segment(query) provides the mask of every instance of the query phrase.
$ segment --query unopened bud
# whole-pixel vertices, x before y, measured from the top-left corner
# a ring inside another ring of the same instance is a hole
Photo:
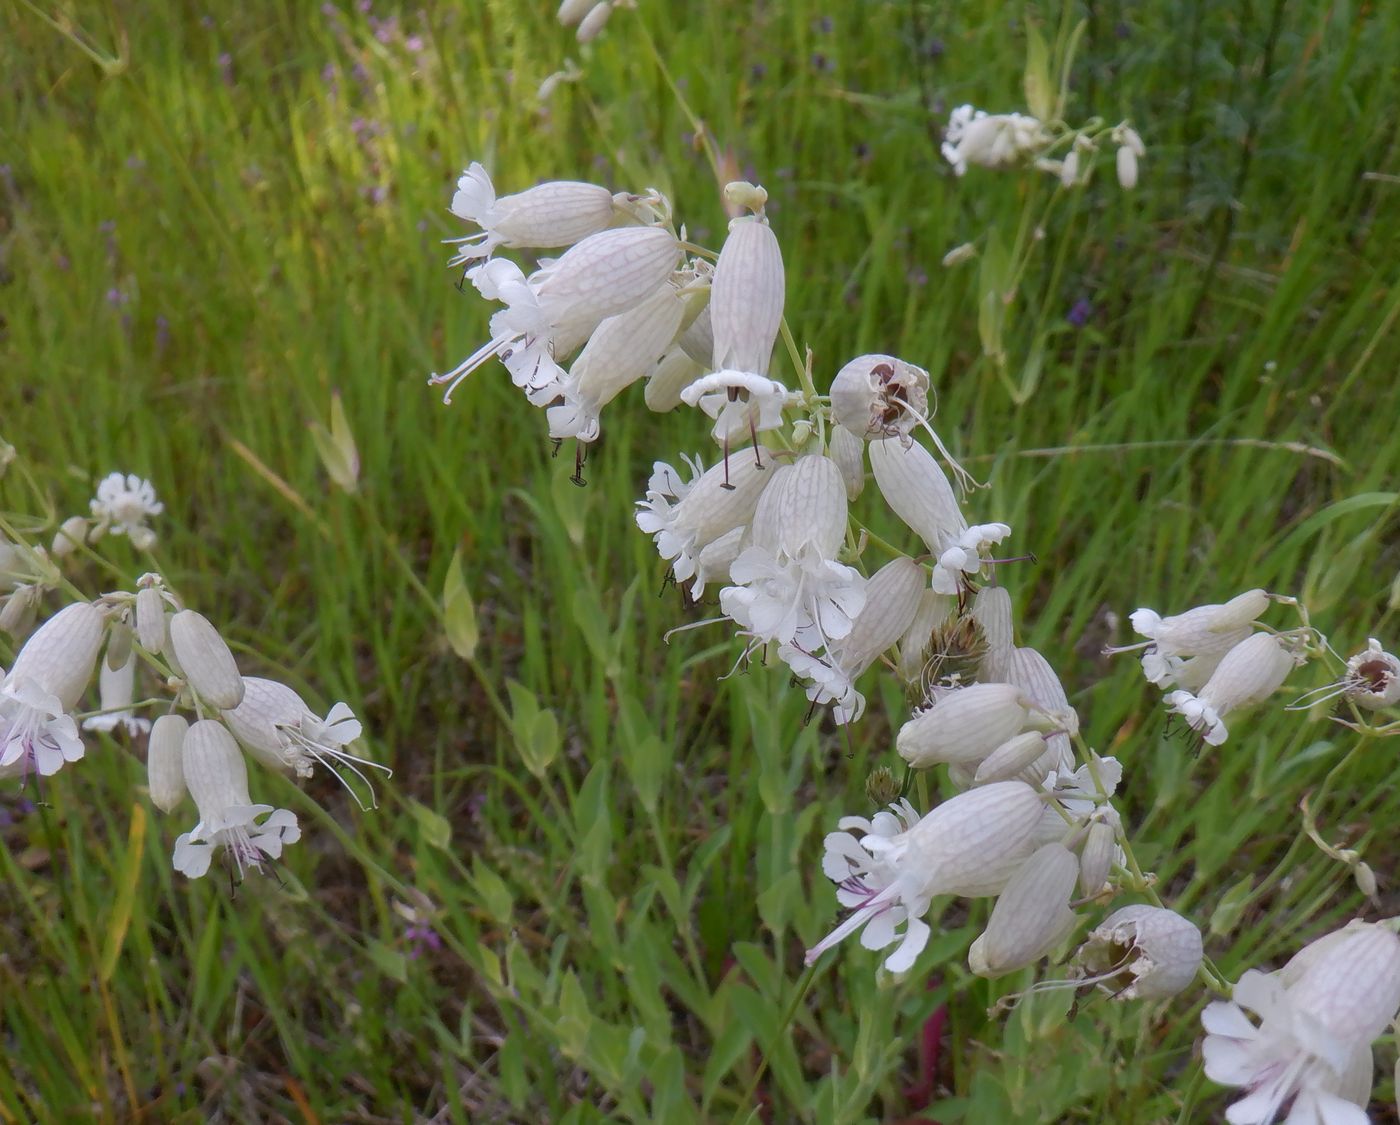
[[[152,802],[164,812],[170,812],[180,803],[186,792],[182,760],[183,744],[189,725],[181,715],[167,714],[156,719],[151,729],[148,745],[148,786]]]
[[[1037,850],[1011,878],[995,905],[984,933],[975,940],[969,952],[969,968],[977,975],[992,979],[1026,966],[1046,955],[1068,935],[1075,925],[1076,917],[1067,905],[1078,874],[1078,864],[1073,854],[1060,843],[1049,843]]]
[[[211,706],[222,710],[236,708],[243,698],[244,684],[231,651],[214,626],[203,616],[192,610],[182,610],[169,620],[169,634],[172,648],[187,681],[196,694]]]
[[[66,519],[56,532],[51,545],[51,553],[53,557],[62,559],[70,555],[77,547],[86,541],[88,522],[84,517],[75,515]]]

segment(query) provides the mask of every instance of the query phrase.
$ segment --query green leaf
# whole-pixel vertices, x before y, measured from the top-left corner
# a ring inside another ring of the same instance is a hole
[[[410,799],[408,803],[409,810],[418,827],[420,835],[425,843],[436,849],[446,851],[449,846],[451,838],[451,826],[445,817],[417,801]]]
[[[1227,890],[1212,912],[1209,921],[1209,930],[1212,935],[1221,936],[1232,933],[1247,902],[1253,888],[1253,876],[1246,876]]]
[[[443,622],[449,645],[460,658],[469,661],[474,658],[480,639],[477,618],[473,600],[464,580],[462,562],[462,550],[460,545],[454,553],[447,572],[443,589]]]
[[[1023,83],[1027,105],[1032,115],[1043,121],[1049,121],[1054,115],[1054,87],[1050,72],[1048,47],[1035,22],[1026,20],[1027,40],[1027,60]]]

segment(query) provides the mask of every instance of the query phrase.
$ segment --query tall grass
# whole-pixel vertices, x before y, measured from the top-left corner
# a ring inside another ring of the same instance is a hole
[[[47,807],[3,796],[0,1115],[6,1120],[873,1121],[917,1115],[940,1121],[1195,1121],[1220,1105],[1192,1057],[1197,1000],[1156,1007],[1094,1005],[1067,1021],[1064,1000],[1035,999],[996,1019],[986,1009],[1030,978],[971,979],[963,960],[984,908],[944,910],[931,949],[905,983],[877,982],[874,954],[846,948],[799,994],[800,956],[837,910],[815,855],[834,816],[866,808],[862,778],[887,747],[903,701],[875,701],[848,746],[771,667],[721,681],[732,657],[721,630],[660,637],[688,616],[628,513],[654,458],[707,443],[699,419],[616,407],[579,490],[504,376],[485,370],[445,409],[423,380],[484,338],[486,311],[442,267],[451,181],[468,159],[482,159],[505,190],[564,175],[669,192],[696,239],[717,241],[724,217],[687,106],[743,174],[763,181],[790,271],[788,318],[826,376],[859,351],[893,351],[934,372],[942,434],[995,485],[988,504],[1040,558],[1011,584],[1031,642],[1057,663],[1092,743],[1128,765],[1124,810],[1163,884],[1210,926],[1206,948],[1231,978],[1366,908],[1342,869],[1301,839],[1297,799],[1310,789],[1326,834],[1362,850],[1385,884],[1395,865],[1390,755],[1317,717],[1262,713],[1244,737],[1198,759],[1171,740],[1135,672],[1096,655],[1135,605],[1179,608],[1257,585],[1300,594],[1343,651],[1395,631],[1400,394],[1396,272],[1400,8],[1389,4],[1089,5],[1075,108],[1135,120],[1151,148],[1137,193],[1099,182],[1055,218],[1006,318],[1007,353],[1042,360],[998,374],[981,354],[978,268],[939,269],[948,248],[1037,212],[1053,185],[948,171],[936,151],[940,119],[963,100],[998,110],[1019,106],[1025,18],[1059,22],[1061,11],[983,4],[645,3],[582,53],[585,75],[540,108],[532,92],[576,47],[544,3],[492,0],[395,8],[250,2],[235,8],[35,2],[1,12],[0,432],[37,465],[59,516],[83,508],[95,478],[115,468],[151,476],[167,501],[160,550],[169,577],[275,675],[355,705],[395,778],[365,815],[329,782],[261,782],[310,823],[278,882],[184,882],[169,867],[176,825],[148,807],[139,747],[104,743],[46,789]],[[329,488],[305,425],[323,418],[340,392],[364,463],[357,496]],[[483,632],[471,663],[449,650],[434,601],[459,547]],[[6,511],[24,501],[13,476],[0,483]]]

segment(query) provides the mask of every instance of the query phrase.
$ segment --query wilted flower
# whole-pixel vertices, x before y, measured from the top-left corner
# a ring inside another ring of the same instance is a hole
[[[1369,710],[1382,709],[1400,704],[1400,658],[1384,650],[1377,639],[1369,638],[1367,647],[1349,658],[1343,675],[1339,680],[1304,694],[1288,709],[1301,709],[1341,696],[1360,707]]]
[[[253,804],[248,793],[246,765],[233,737],[217,720],[202,720],[190,726],[183,739],[182,766],[184,781],[201,817],[194,828],[176,839],[173,858],[174,868],[192,879],[206,874],[216,848],[223,848],[241,879],[247,866],[261,870],[264,861],[279,859],[283,846],[299,839],[300,831],[294,813],[263,804]]]
[[[881,950],[897,940],[900,945],[883,964],[891,973],[908,970],[929,940],[931,929],[921,918],[935,895],[951,894],[975,897],[999,892],[1034,847],[1034,833],[1043,810],[1040,799],[1031,787],[1012,781],[982,787],[951,798],[917,821],[914,809],[905,801],[869,821],[860,817],[841,818],[838,832],[826,836],[823,872],[838,885],[837,900],[853,912],[806,954],[806,964],[862,927],[862,946]],[[846,830],[857,829],[864,834],[859,839]],[[897,927],[907,922],[902,935]]]
[[[90,503],[92,515],[96,522],[89,535],[89,539],[95,539],[110,530],[114,535],[127,535],[138,550],[148,550],[156,540],[155,532],[146,525],[146,520],[163,512],[164,505],[157,500],[153,484],[133,474],[125,475],[113,472],[99,483],[95,497]]]
[[[1204,957],[1200,930],[1186,918],[1167,909],[1145,905],[1130,905],[1113,912],[1092,930],[1075,956],[1089,975],[1085,983],[1095,984],[1119,1000],[1168,998],[1188,986],[1194,979]]]
[[[1223,1085],[1243,1087],[1248,1093],[1226,1111],[1232,1125],[1266,1125],[1287,1109],[1289,1122],[1344,1123],[1358,1125],[1368,1120],[1361,1107],[1369,1100],[1373,1063],[1370,1044],[1395,1017],[1400,1001],[1400,938],[1380,924],[1354,923],[1308,946],[1277,974],[1248,970],[1234,988],[1233,1001],[1214,1001],[1202,1011],[1202,1023],[1207,1033],[1202,1049],[1207,1076]],[[1257,1024],[1245,1015],[1246,1010],[1258,1016]]]
[[[844,365],[833,379],[829,392],[834,420],[853,434],[864,438],[906,436],[928,415],[929,372],[893,356],[871,354],[857,357]]]

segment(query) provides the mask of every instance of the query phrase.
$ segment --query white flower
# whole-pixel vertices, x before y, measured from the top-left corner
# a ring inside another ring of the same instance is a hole
[[[758,375],[736,370],[725,369],[697,379],[682,390],[680,396],[685,405],[697,406],[716,421],[712,432],[716,441],[725,444],[740,439],[746,435],[756,438],[756,434],[781,427],[783,408],[797,401],[798,397],[780,382]]]
[[[80,760],[84,755],[84,747],[75,722],[57,696],[47,692],[37,683],[11,673],[0,688],[0,772],[7,776],[16,773],[25,776],[32,771],[43,777],[53,775],[66,763]]]
[[[1253,589],[1240,594],[1226,603],[1200,606],[1175,616],[1163,617],[1148,608],[1138,608],[1129,616],[1135,632],[1150,639],[1138,644],[1104,650],[1109,654],[1143,650],[1142,667],[1148,681],[1163,687],[1174,684],[1191,691],[1203,685],[1227,652],[1250,635],[1252,623],[1268,607],[1269,597],[1263,589]]]
[[[1202,1023],[1207,1033],[1202,1049],[1206,1073],[1213,1081],[1247,1090],[1246,1097],[1230,1106],[1225,1117],[1234,1125],[1267,1125],[1287,1110],[1286,1123],[1326,1125],[1361,1125],[1368,1120],[1362,1108],[1369,1098],[1373,1062],[1369,1045],[1394,1018],[1400,1003],[1400,938],[1381,925],[1354,923],[1310,946],[1278,973],[1246,972],[1235,987],[1232,1002],[1216,1001],[1202,1011]],[[1244,1014],[1247,1009],[1258,1017],[1257,1025]]]
[[[597,37],[603,30],[615,6],[613,0],[599,0],[588,12],[579,23],[576,32],[576,38],[579,43],[588,43]]]
[[[115,670],[104,659],[99,666],[99,693],[101,713],[85,719],[81,728],[90,731],[110,732],[120,726],[131,739],[151,729],[150,721],[135,715],[129,708],[133,700],[136,663],[135,656],[131,655]]]
[[[573,437],[586,442],[597,439],[601,409],[628,386],[646,376],[676,338],[685,308],[675,287],[665,282],[654,294],[624,312],[602,321],[556,389],[564,401],[548,408],[550,436],[556,439]]]
[[[50,545],[50,554],[55,558],[66,558],[80,545],[86,541],[88,532],[88,521],[84,517],[75,515],[67,519],[60,525]]]
[[[844,426],[838,422],[833,424],[828,439],[828,454],[838,465],[845,483],[848,501],[855,501],[863,490],[865,481],[864,461],[865,443]]]
[[[110,530],[115,535],[127,535],[138,550],[146,550],[153,546],[156,537],[154,531],[146,526],[146,519],[163,513],[164,505],[158,501],[152,484],[134,474],[124,475],[115,471],[99,483],[95,497],[89,504],[96,523],[89,536],[94,539]]]
[[[720,591],[721,610],[757,641],[791,643],[812,655],[850,633],[854,618],[865,606],[864,578],[855,570],[834,560],[848,524],[845,485],[839,468],[830,458],[811,454],[777,470],[760,497],[753,519],[751,545],[740,553],[729,569],[732,585]]]
[[[923,569],[911,559],[899,556],[876,572],[865,582],[865,605],[857,615],[847,636],[830,644],[824,660],[790,646],[780,648],[779,655],[799,678],[812,680],[805,694],[815,704],[834,703],[833,717],[838,725],[859,720],[866,701],[853,684],[884,652],[897,643],[917,609],[925,587]]]
[[[1370,638],[1367,647],[1349,658],[1343,675],[1339,680],[1304,694],[1289,709],[1301,709],[1340,696],[1367,710],[1375,710],[1394,706],[1400,702],[1400,658],[1384,650],[1378,639]]]
[[[898,940],[900,945],[883,964],[891,973],[909,970],[932,932],[922,918],[934,896],[953,893],[972,897],[998,892],[1034,847],[1033,835],[1043,809],[1033,789],[1013,780],[972,790],[946,801],[918,821],[907,802],[895,807],[897,815],[866,822],[863,818],[842,818],[839,831],[826,836],[823,872],[838,885],[838,901],[853,911],[844,921],[806,953],[806,964],[862,927],[861,945],[879,950]],[[857,828],[865,834],[857,840],[847,829]]]
[[[627,227],[594,233],[527,278],[516,264],[502,259],[490,259],[469,271],[468,276],[485,299],[505,302],[506,308],[494,314],[490,323],[491,340],[447,374],[431,376],[430,384],[446,384],[445,403],[462,380],[493,357],[502,358],[515,384],[538,396],[557,383],[564,375],[557,361],[581,345],[603,320],[620,313],[655,292],[678,265],[682,252],[674,235],[659,227]]]
[[[670,411],[682,404],[681,392],[704,373],[704,368],[687,353],[679,340],[655,365],[647,375],[644,391],[644,399],[648,409],[658,413]]]
[[[489,257],[496,248],[552,248],[569,246],[608,227],[614,218],[614,196],[605,187],[571,180],[550,182],[498,199],[489,176],[481,164],[473,162],[460,178],[450,206],[453,215],[482,227],[482,233],[451,241],[461,248],[449,264],[453,266]]]
[[[1113,912],[1092,930],[1076,956],[1091,976],[1087,979],[1119,1000],[1162,999],[1178,994],[1193,981],[1204,956],[1200,930],[1186,918],[1167,909],[1144,905],[1131,905]]]
[[[969,105],[962,105],[952,111],[941,149],[943,156],[953,167],[956,174],[962,177],[970,164],[993,168],[1006,168],[1022,163],[1042,149],[1049,139],[1044,127],[1038,119],[1022,114],[990,115]]]
[[[201,817],[195,827],[177,838],[173,858],[174,868],[192,879],[207,873],[215,850],[222,847],[240,879],[248,866],[261,870],[265,861],[279,859],[283,846],[299,839],[300,831],[294,813],[262,804],[254,805],[248,794],[246,764],[231,733],[217,720],[202,720],[190,726],[183,740],[182,767],[184,779]]]
[[[741,451],[731,452],[731,458],[705,471],[697,459],[684,458],[692,476],[687,482],[680,471],[663,462],[655,461],[645,500],[638,501],[635,518],[640,530],[652,536],[662,559],[675,560],[672,567],[676,580],[683,583],[697,576],[698,561],[708,547],[730,532],[747,525],[753,517],[760,495],[780,470],[772,468]],[[714,568],[717,560],[712,553],[707,577],[721,576]],[[727,564],[722,576],[727,578]]]
[[[1264,701],[1280,687],[1297,662],[1277,636],[1265,632],[1251,635],[1229,650],[1198,695],[1179,689],[1164,696],[1169,711],[1183,716],[1189,726],[1200,733],[1209,745],[1220,745],[1228,738],[1228,732],[1223,719],[1229,713],[1247,708]]]
[[[781,252],[775,235],[762,215],[749,215],[732,220],[713,273],[709,306],[715,367],[721,370],[733,370],[761,377],[767,374],[773,348],[781,323],[785,293],[785,276]]]
[[[964,530],[953,544],[940,553],[933,572],[931,587],[937,593],[955,595],[967,585],[965,575],[975,575],[981,570],[983,563],[981,552],[985,547],[998,543],[1012,532],[1010,527],[1002,522],[982,525],[975,525]]]
[[[236,738],[257,760],[274,769],[290,771],[303,778],[311,777],[315,763],[327,769],[364,808],[373,806],[374,788],[360,767],[373,768],[391,777],[392,771],[386,766],[350,752],[345,748],[361,736],[362,726],[346,703],[337,702],[322,720],[293,689],[277,681],[246,676],[243,700],[237,707],[222,712],[223,719]],[[341,773],[342,768],[357,776],[369,790],[372,806],[366,806]]]

